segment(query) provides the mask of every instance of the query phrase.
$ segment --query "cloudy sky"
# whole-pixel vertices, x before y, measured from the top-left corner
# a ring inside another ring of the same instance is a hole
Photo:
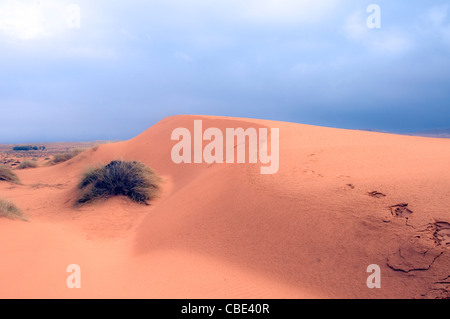
[[[448,0],[371,0],[132,0],[122,1],[100,0],[0,0],[0,143],[98,140],[103,139],[128,139],[137,135],[166,116],[180,114],[203,114],[259,118],[354,129],[370,129],[406,132],[450,127],[450,5]],[[367,7],[373,3],[381,7],[381,28],[369,29]]]

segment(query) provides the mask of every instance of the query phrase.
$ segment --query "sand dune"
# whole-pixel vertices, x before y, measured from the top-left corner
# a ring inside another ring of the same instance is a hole
[[[129,141],[103,145],[85,152],[67,162],[55,166],[17,171],[23,185],[0,183],[0,196],[13,200],[29,218],[29,222],[0,219],[0,298],[249,298],[429,298],[449,296],[450,282],[450,170],[450,140],[345,130],[271,121],[204,116],[176,116],[165,119]],[[261,176],[258,164],[174,164],[171,159],[171,150],[175,142],[170,139],[172,129],[179,127],[192,128],[194,119],[202,119],[204,127],[280,128],[280,166],[277,174]],[[80,175],[87,166],[118,158],[141,161],[154,169],[164,180],[162,195],[149,206],[144,206],[119,198],[74,209],[76,188]],[[366,267],[374,263],[381,267],[381,289],[368,289]],[[68,264],[81,265],[81,289],[67,289]]]

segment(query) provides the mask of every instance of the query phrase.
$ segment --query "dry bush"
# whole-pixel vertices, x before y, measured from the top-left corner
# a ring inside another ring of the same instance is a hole
[[[85,149],[80,149],[76,148],[78,149],[73,149],[73,150],[67,153],[57,154],[54,155],[53,159],[48,162],[52,165],[55,165],[60,163],[65,162],[73,158],[81,153],[85,151]]]
[[[15,173],[8,167],[1,165],[0,166],[0,181],[3,181],[15,183],[20,183],[19,179]]]
[[[92,167],[85,172],[79,184],[80,196],[76,203],[80,205],[99,199],[103,199],[121,195],[129,197],[133,201],[144,204],[148,204],[148,201],[156,197],[159,190],[160,178],[155,174],[153,170],[149,168],[140,162],[115,160],[105,166]]]
[[[7,200],[1,199],[0,200],[0,217],[4,217],[12,219],[16,219],[27,220],[23,215],[20,209],[12,202]]]
[[[21,169],[34,168],[38,167],[38,162],[37,164],[36,160],[32,161],[24,160],[15,168],[17,169]]]

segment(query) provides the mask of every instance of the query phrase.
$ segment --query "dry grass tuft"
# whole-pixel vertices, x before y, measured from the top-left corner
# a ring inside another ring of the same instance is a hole
[[[4,181],[18,184],[20,181],[16,174],[8,167],[1,165],[0,166],[0,181]]]
[[[34,160],[35,161],[24,160],[15,168],[18,169],[23,169],[34,168],[38,167],[38,163]]]
[[[85,149],[73,149],[71,152],[59,154],[54,155],[53,159],[48,162],[52,165],[55,165],[60,163],[65,162],[71,159],[85,151]]]
[[[160,189],[159,185],[161,180],[152,170],[140,162],[115,160],[105,166],[92,167],[85,172],[79,185],[81,195],[76,203],[79,205],[94,201],[95,200],[109,198],[113,196],[126,196],[136,202],[148,205],[148,201],[156,197]]]
[[[11,219],[18,219],[22,220],[27,221],[27,220],[23,215],[20,209],[12,202],[7,200],[1,199],[0,200],[0,217],[5,217]]]

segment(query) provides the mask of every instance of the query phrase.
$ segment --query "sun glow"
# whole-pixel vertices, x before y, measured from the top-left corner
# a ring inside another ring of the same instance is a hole
[[[0,6],[0,32],[7,35],[23,40],[27,40],[46,37],[54,34],[62,30],[65,26],[65,18],[66,8],[61,1],[50,0],[44,1],[9,1]]]

